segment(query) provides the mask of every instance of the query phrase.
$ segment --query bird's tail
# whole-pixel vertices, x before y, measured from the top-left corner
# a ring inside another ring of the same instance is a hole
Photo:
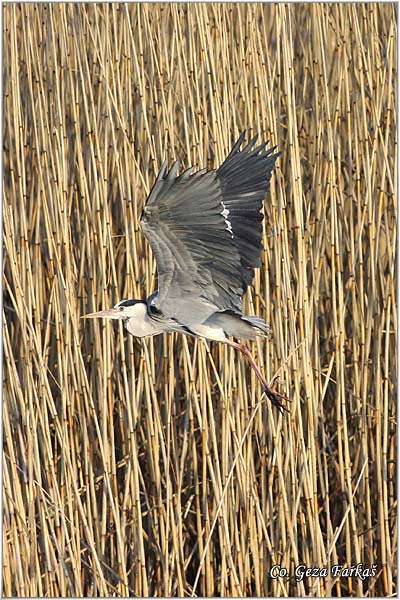
[[[260,330],[265,334],[267,335],[271,333],[271,329],[270,328],[265,322],[262,318],[255,316],[250,316],[244,315],[246,316],[241,316],[241,319],[248,322],[254,327]]]

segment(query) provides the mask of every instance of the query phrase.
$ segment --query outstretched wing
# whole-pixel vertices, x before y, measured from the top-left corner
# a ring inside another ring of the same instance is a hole
[[[280,152],[275,153],[276,146],[265,150],[268,142],[264,142],[254,149],[258,136],[256,135],[243,150],[239,151],[246,134],[242,133],[229,155],[217,171],[217,175],[222,193],[224,206],[229,213],[228,215],[234,234],[234,242],[239,252],[241,264],[241,274],[243,293],[252,282],[255,268],[260,266],[260,258],[262,250],[262,204],[269,191],[271,175]]]
[[[203,170],[193,174],[191,169],[176,177],[180,165],[176,162],[168,173],[166,161],[160,171],[142,214],[141,225],[155,256],[157,264],[159,293],[155,301],[156,309],[188,326],[202,322],[216,311],[231,309],[241,312],[241,297],[253,278],[255,267],[259,266],[262,232],[262,202],[269,188],[269,181],[278,153],[272,155],[274,148],[264,151],[266,143],[254,149],[257,136],[240,152],[240,147],[244,138],[243,133],[224,162],[216,172]]]

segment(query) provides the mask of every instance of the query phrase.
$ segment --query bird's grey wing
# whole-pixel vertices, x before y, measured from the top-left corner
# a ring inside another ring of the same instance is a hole
[[[153,251],[157,264],[159,293],[155,302],[156,308],[166,315],[174,318],[186,326],[202,322],[217,310],[235,309],[240,311],[242,291],[240,254],[234,243],[229,222],[225,216],[220,182],[215,171],[199,171],[191,176],[191,169],[176,177],[179,164],[175,163],[168,173],[164,162],[142,214],[141,225]]]
[[[263,143],[256,148],[257,135],[240,151],[244,138],[243,132],[224,162],[217,170],[217,175],[222,193],[224,206],[228,212],[227,217],[231,224],[234,235],[233,239],[240,255],[242,284],[244,293],[254,277],[254,268],[259,267],[262,248],[262,204],[267,195],[271,176],[276,160],[281,153],[274,153],[276,146],[265,150],[267,143]]]
[[[161,169],[143,212],[142,227],[155,255],[159,280],[159,293],[156,306],[165,314],[188,326],[202,322],[216,311],[230,309],[241,312],[241,297],[253,279],[255,267],[259,266],[262,247],[262,203],[268,192],[270,177],[279,153],[274,153],[275,147],[265,150],[266,142],[255,148],[257,135],[240,151],[244,136],[243,132],[224,162],[216,172],[203,170],[191,175],[191,168],[177,178],[178,162],[167,174],[165,162]]]

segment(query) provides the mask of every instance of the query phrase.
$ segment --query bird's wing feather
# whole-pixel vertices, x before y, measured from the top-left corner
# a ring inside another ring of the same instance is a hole
[[[227,227],[222,211],[220,186],[215,171],[199,172],[193,175],[176,177],[177,162],[167,174],[163,166],[142,215],[141,225],[155,256],[157,265],[159,293],[155,304],[164,314],[175,318],[185,325],[204,320],[216,310],[228,308],[234,306],[240,309],[241,289],[239,268],[240,264],[240,256]]]
[[[241,311],[241,296],[253,277],[254,269],[259,263],[262,231],[260,210],[268,189],[270,176],[278,154],[270,156],[273,150],[261,153],[265,145],[253,150],[255,138],[239,153],[244,135],[243,133],[225,161],[217,171],[200,171],[192,175],[190,169],[177,177],[179,163],[175,163],[168,173],[166,161],[162,166],[143,212],[141,225],[156,258],[159,283],[159,292],[156,302],[157,308],[167,315],[188,326],[203,321],[216,311],[230,309]]]
[[[271,175],[277,159],[281,153],[274,153],[276,146],[265,150],[267,142],[263,143],[257,147],[254,147],[258,136],[253,137],[245,148],[239,151],[244,138],[243,132],[226,159],[217,170],[217,174],[223,197],[224,204],[229,213],[228,217],[232,225],[235,243],[240,255],[243,292],[245,292],[254,277],[254,268],[259,267],[262,248],[262,204],[269,191]]]

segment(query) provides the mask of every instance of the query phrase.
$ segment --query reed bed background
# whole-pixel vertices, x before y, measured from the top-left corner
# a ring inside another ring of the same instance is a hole
[[[3,596],[384,596],[396,594],[396,363],[397,302],[395,284],[396,256],[396,10],[394,4],[22,4],[3,4],[3,224],[4,228],[3,555]],[[142,343],[126,335],[121,324],[80,321],[82,314],[113,305],[119,298],[144,297],[156,288],[156,267],[139,226],[140,213],[163,158],[180,159],[182,166],[217,167],[241,131],[258,132],[282,151],[266,205],[263,264],[245,301],[247,311],[264,317],[273,329],[273,337],[252,346],[268,380],[278,377],[280,388],[290,399],[290,414],[282,416],[263,398],[259,384],[240,357],[221,345],[166,334]],[[334,577],[331,565],[377,567],[373,577]],[[295,567],[300,564],[329,569],[326,577],[295,580]],[[281,565],[289,575],[274,579],[270,575],[272,565]]]

